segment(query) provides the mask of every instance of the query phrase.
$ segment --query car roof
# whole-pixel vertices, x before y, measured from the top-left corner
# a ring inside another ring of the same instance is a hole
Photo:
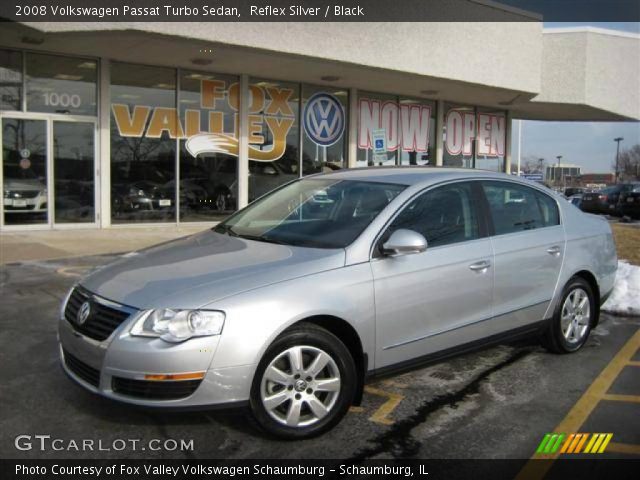
[[[310,176],[314,178],[319,178],[363,181],[398,184],[403,185],[427,185],[452,180],[477,178],[513,180],[528,184],[534,183],[512,175],[476,169],[440,167],[401,166],[382,167],[365,167],[348,169]]]

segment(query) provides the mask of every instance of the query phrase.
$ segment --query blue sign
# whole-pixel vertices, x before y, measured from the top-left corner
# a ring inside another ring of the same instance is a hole
[[[329,146],[335,144],[343,135],[345,127],[345,117],[343,108],[339,100],[333,95],[324,92],[320,92],[311,96],[306,103],[303,114],[303,123],[305,132],[310,139],[319,146]]]
[[[525,179],[533,181],[542,182],[543,180],[543,174],[539,173],[534,173],[536,174],[521,174],[521,177]]]
[[[376,139],[375,144],[375,148],[378,149],[384,149],[384,141],[381,139]]]

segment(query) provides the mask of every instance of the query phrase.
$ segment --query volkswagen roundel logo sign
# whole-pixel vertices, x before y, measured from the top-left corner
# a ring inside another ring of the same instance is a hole
[[[90,302],[86,301],[81,305],[81,306],[77,313],[76,320],[78,325],[82,325],[85,323],[89,316],[91,312],[91,307]]]
[[[345,117],[343,108],[339,100],[333,95],[324,92],[320,92],[313,95],[307,100],[303,115],[303,121],[304,129],[308,137],[315,143],[321,146],[329,146],[334,144],[342,137],[345,126]]]

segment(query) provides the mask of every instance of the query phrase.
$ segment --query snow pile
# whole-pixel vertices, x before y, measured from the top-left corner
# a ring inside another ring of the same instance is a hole
[[[621,315],[640,315],[640,267],[632,265],[625,261],[619,261],[614,288],[611,296],[602,307],[603,311]]]

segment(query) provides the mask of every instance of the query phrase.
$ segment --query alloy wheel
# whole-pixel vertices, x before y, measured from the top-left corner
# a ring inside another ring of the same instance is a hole
[[[583,339],[588,330],[591,318],[589,297],[586,291],[581,288],[574,288],[566,297],[561,310],[561,331],[566,341],[570,343],[576,343]]]
[[[338,398],[341,387],[341,381],[340,372],[336,363],[330,355],[321,349],[313,346],[293,346],[278,354],[270,363],[265,370],[261,381],[260,396],[263,405],[268,414],[279,423],[291,427],[304,427],[315,424],[327,416],[334,407]]]

